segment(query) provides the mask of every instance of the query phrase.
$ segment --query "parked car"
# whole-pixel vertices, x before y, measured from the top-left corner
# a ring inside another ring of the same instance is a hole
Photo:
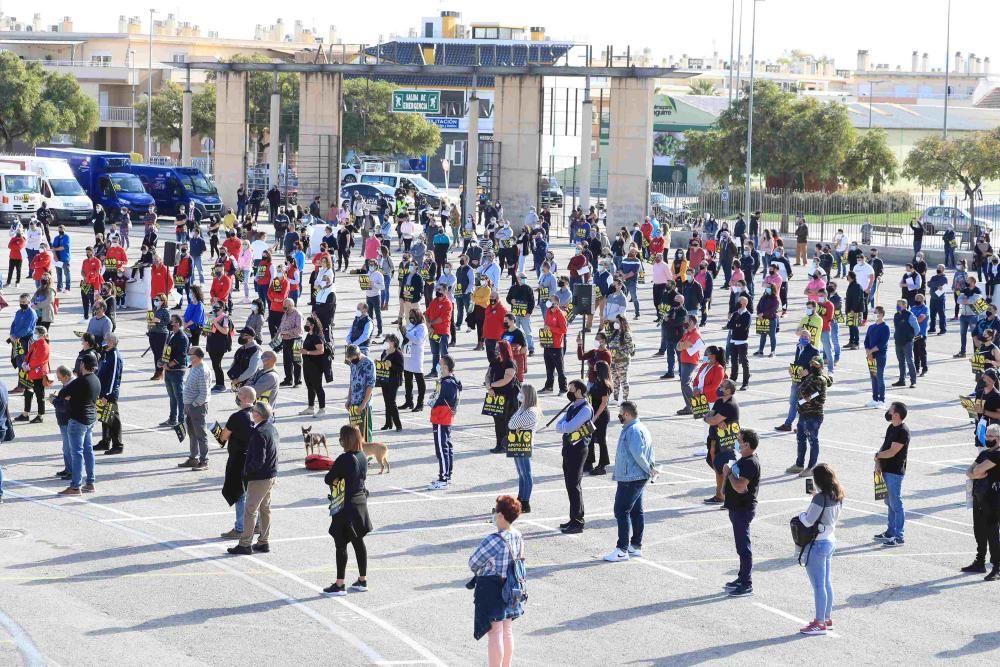
[[[540,201],[543,206],[557,207],[559,208],[563,207],[564,201],[564,194],[562,189],[556,179],[552,177],[542,177],[540,185]]]
[[[360,182],[368,184],[383,184],[391,188],[394,193],[398,189],[413,193],[416,198],[423,197],[431,208],[438,209],[445,194],[420,174],[395,172],[372,172],[361,174]]]
[[[356,183],[358,180],[358,171],[353,164],[341,163],[341,184],[343,185]]]
[[[942,233],[952,225],[957,233],[967,233],[970,229],[970,224],[973,220],[972,215],[967,210],[950,206],[932,206],[925,209],[919,218],[919,222],[924,228],[925,234],[934,235]],[[991,229],[994,221],[984,215],[982,209],[977,208],[975,212],[975,225],[981,229]],[[1000,211],[993,211],[994,216]]]

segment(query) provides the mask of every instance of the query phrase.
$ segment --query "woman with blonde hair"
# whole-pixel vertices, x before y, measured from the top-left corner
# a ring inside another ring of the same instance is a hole
[[[538,406],[537,393],[533,385],[526,383],[521,385],[518,398],[519,402],[519,408],[510,418],[508,422],[508,440],[507,457],[513,458],[518,477],[518,494],[517,499],[521,504],[521,513],[526,514],[531,512],[530,499],[533,487],[531,461],[531,452],[540,414]],[[526,453],[521,451],[519,447],[511,448],[511,433],[518,442],[524,442],[526,438],[531,444],[531,448]]]

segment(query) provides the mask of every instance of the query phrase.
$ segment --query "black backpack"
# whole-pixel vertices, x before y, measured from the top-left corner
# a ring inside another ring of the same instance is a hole
[[[827,494],[823,493],[823,508],[820,516],[812,526],[805,526],[797,515],[790,520],[790,527],[793,541],[796,546],[800,547],[798,558],[799,565],[803,565],[802,560],[802,556],[805,549],[815,542],[819,534],[819,527],[822,521],[827,505]],[[805,566],[808,564],[809,556],[807,554]]]

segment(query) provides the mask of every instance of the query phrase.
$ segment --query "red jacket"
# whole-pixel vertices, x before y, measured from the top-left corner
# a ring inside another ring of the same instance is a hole
[[[567,267],[569,269],[571,277],[575,279],[579,277],[578,271],[582,268],[591,266],[585,255],[581,254],[579,255],[574,255],[569,261]],[[583,276],[584,282],[590,282],[590,272],[588,272]]]
[[[718,364],[714,364],[706,372],[703,384],[702,392],[706,397],[710,404],[715,402],[718,398],[718,388],[721,383],[726,377],[726,372],[724,367]],[[703,364],[695,373],[692,377],[692,387],[696,387],[696,382],[705,367],[709,364]]]
[[[103,264],[101,260],[96,257],[91,257],[83,260],[81,268],[81,275],[86,279],[90,273],[96,272],[101,273]]]
[[[192,276],[192,260],[190,256],[181,257],[174,270],[174,274],[175,278],[182,278],[186,279]]]
[[[102,274],[99,269],[92,269],[84,272],[84,283],[89,284],[95,292],[95,293],[99,291],[105,282]]]
[[[553,347],[559,349],[563,347],[564,340],[568,327],[565,315],[561,308],[549,307],[546,312],[545,317],[545,326],[552,332],[553,340]]]
[[[105,267],[110,268],[109,264],[107,260],[117,260],[116,269],[121,269],[127,265],[128,261],[126,250],[120,246],[113,246],[108,248],[105,258]]]
[[[283,277],[277,277],[269,283],[267,295],[270,303],[270,311],[275,312],[279,312],[283,311],[283,303],[290,293],[290,285],[288,280]]]
[[[222,242],[222,246],[226,248],[229,255],[235,259],[238,258],[242,250],[242,243],[240,239],[234,236],[227,238]]]
[[[640,227],[640,230],[644,238],[648,241],[650,241],[652,236],[653,227],[650,221],[646,220]]]
[[[52,270],[52,256],[46,251],[42,252],[39,252],[33,259],[31,263],[32,277],[35,281],[40,281],[43,275]]]
[[[50,343],[44,338],[40,338],[29,345],[24,361],[28,366],[27,375],[28,379],[33,381],[42,379],[48,375],[49,371]]]
[[[662,253],[664,251],[665,243],[665,239],[661,236],[652,239],[650,243],[650,252],[654,255],[658,253]]]
[[[13,236],[8,243],[9,251],[9,258],[12,260],[24,259],[22,253],[26,243],[26,239],[22,236]]]
[[[233,284],[233,278],[226,274],[213,279],[210,289],[210,295],[213,301],[220,301],[223,303],[227,303]]]
[[[150,270],[151,274],[151,284],[150,293],[152,297],[162,294],[169,294],[174,287],[174,281],[169,268],[162,263],[158,266],[152,266]]]
[[[452,311],[452,305],[450,301],[447,297],[442,297],[433,299],[425,311],[425,318],[434,333],[440,335],[450,335],[450,331]],[[431,325],[429,323],[435,320],[439,320],[435,324]]]
[[[485,315],[483,333],[484,339],[495,340],[500,340],[504,331],[504,319],[508,312],[502,303],[498,302],[497,303],[488,305],[485,309]]]
[[[256,271],[255,284],[261,286],[268,286],[270,281],[270,277],[271,261],[267,260],[261,260],[257,266]]]

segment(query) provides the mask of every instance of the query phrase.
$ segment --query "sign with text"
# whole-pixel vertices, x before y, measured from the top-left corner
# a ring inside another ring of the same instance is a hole
[[[392,96],[392,113],[419,113],[436,114],[440,112],[440,101],[441,95],[440,91],[408,90],[394,90]]]

